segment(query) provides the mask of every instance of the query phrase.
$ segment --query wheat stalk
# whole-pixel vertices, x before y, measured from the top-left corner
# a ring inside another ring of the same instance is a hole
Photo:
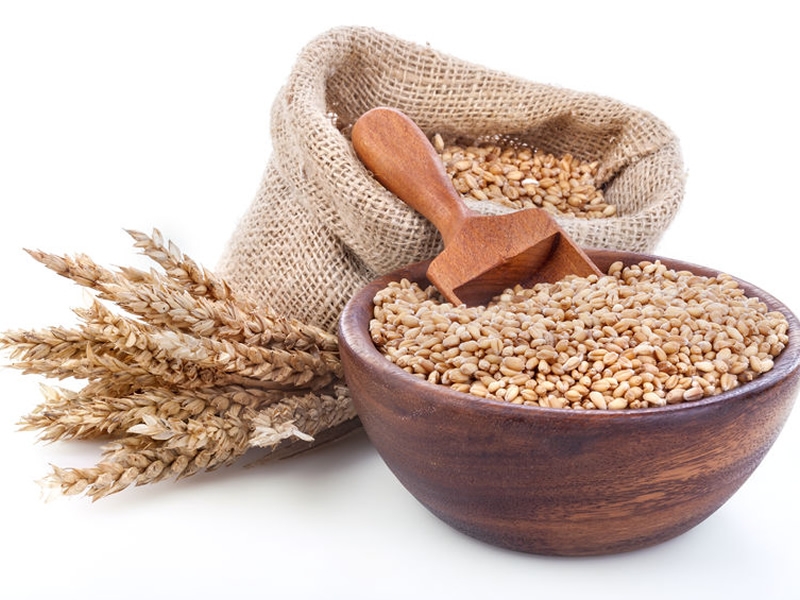
[[[143,254],[150,258],[163,268],[168,277],[176,284],[180,286],[193,296],[225,301],[232,297],[233,293],[227,283],[210,272],[204,269],[188,256],[183,253],[173,242],[164,239],[159,230],[154,229],[153,234],[149,236],[137,230],[125,230],[135,241],[134,246],[141,249]]]
[[[278,315],[266,307],[259,306],[245,298],[235,296],[227,285],[217,280],[204,271],[191,278],[187,273],[198,273],[194,263],[185,258],[186,263],[178,262],[174,255],[177,251],[173,249],[170,254],[173,263],[160,258],[173,272],[179,272],[177,280],[159,272],[127,268],[114,272],[99,265],[86,255],[61,256],[37,250],[26,250],[31,256],[59,275],[98,292],[101,298],[112,301],[124,309],[153,324],[191,333],[204,337],[212,336],[253,345],[266,346],[278,346],[288,350],[314,348],[320,351],[338,351],[337,337],[320,328]],[[146,255],[159,257],[167,251],[155,252],[161,246],[153,243],[153,247],[147,245],[148,237],[138,232],[131,232],[140,247],[145,246],[150,252]],[[210,289],[218,290],[210,297],[206,291]]]
[[[356,416],[346,387],[340,385],[335,387],[328,393],[317,393],[311,392],[286,398],[280,402],[268,406],[258,412],[252,421],[254,431],[250,441],[253,446],[274,448],[284,440],[294,438],[306,441],[313,441],[315,435],[325,430],[330,429]]]
[[[70,377],[96,379],[107,371],[114,373],[125,372],[139,376],[150,375],[163,381],[165,385],[196,387],[229,375],[235,375],[231,380],[240,381],[252,379],[254,385],[270,382],[284,389],[307,388],[316,389],[323,387],[342,374],[337,353],[329,351],[315,353],[302,350],[289,351],[248,345],[238,342],[190,335],[177,331],[161,329],[115,313],[96,300],[88,308],[75,310],[85,323],[80,329],[53,328],[44,330],[8,332],[0,335],[0,346],[10,347],[17,367],[28,373],[37,373],[59,378]]]
[[[162,266],[170,277],[170,281],[180,289],[185,290],[199,299],[206,297],[222,303],[231,313],[221,309],[219,314],[228,319],[222,319],[234,331],[239,330],[245,343],[261,345],[280,344],[289,349],[316,346],[321,350],[338,351],[338,341],[336,336],[318,327],[280,315],[267,306],[258,305],[247,298],[234,293],[226,282],[200,267],[190,258],[170,242],[165,242],[160,232],[155,228],[152,236],[133,230],[127,230],[144,254]]]
[[[232,463],[252,447],[265,447],[274,451],[284,439],[293,438],[309,443],[315,441],[313,436],[355,417],[346,393],[340,389],[331,394],[307,394],[289,397],[276,403],[272,394],[240,388],[204,390],[196,396],[192,394],[171,395],[163,390],[152,390],[121,403],[116,399],[108,399],[106,403],[91,403],[91,419],[71,410],[78,394],[47,391],[51,409],[58,403],[68,407],[57,416],[53,410],[39,409],[36,414],[50,423],[30,422],[28,428],[44,428],[48,440],[61,439],[70,434],[87,438],[84,428],[93,419],[96,431],[106,433],[123,429],[128,435],[115,440],[105,448],[102,460],[94,467],[86,469],[67,469],[56,467],[42,483],[66,495],[85,494],[95,500],[118,492],[130,486],[156,482],[169,477],[180,479],[202,470],[212,470]],[[166,414],[157,410],[170,404],[181,406],[184,412]],[[112,405],[124,407],[115,414]]]
[[[235,293],[226,282],[203,268],[155,231],[152,236],[129,230],[137,246],[163,270],[107,269],[81,253],[72,257],[28,250],[32,257],[56,273],[96,292],[97,298],[87,307],[74,310],[81,323],[74,328],[56,327],[0,333],[0,348],[8,351],[15,369],[52,378],[86,380],[80,392],[42,385],[43,401],[19,422],[23,430],[38,431],[41,440],[108,439],[100,460],[91,469],[54,468],[43,483],[65,495],[84,494],[95,500],[136,485],[183,477],[233,462],[251,447],[266,448],[268,458],[288,456],[321,440],[332,439],[353,428],[356,416],[342,377],[336,337],[325,331],[282,316]]]
[[[206,370],[212,371],[210,378],[230,374],[260,382],[271,382],[288,389],[307,387],[314,389],[327,385],[332,378],[341,374],[338,356],[330,352],[315,353],[299,350],[292,351],[244,344],[240,342],[189,335],[178,331],[165,331],[114,313],[95,301],[90,308],[79,313],[87,323],[85,334],[89,338],[112,343],[117,350],[128,353],[135,364],[139,365],[173,385],[190,384]]]
[[[55,490],[64,495],[73,495],[84,494],[94,501],[121,491],[132,485],[140,485],[158,482],[171,477],[179,479],[190,476],[203,469],[211,469],[218,465],[213,464],[211,450],[195,452],[155,445],[140,436],[130,436],[116,440],[105,447],[101,460],[92,468],[65,468],[53,466],[50,474],[40,481],[46,490]]]
[[[147,388],[123,397],[89,395],[83,390],[79,392],[42,385],[43,402],[21,420],[20,424],[23,430],[40,432],[40,439],[48,442],[71,439],[92,439],[106,437],[119,433],[147,433],[143,430],[130,430],[152,419],[172,423],[192,420],[203,414],[230,415],[241,413],[243,407],[250,409],[250,419],[260,407],[276,402],[282,395],[260,389],[235,386],[215,387],[198,390],[174,392],[164,388]]]

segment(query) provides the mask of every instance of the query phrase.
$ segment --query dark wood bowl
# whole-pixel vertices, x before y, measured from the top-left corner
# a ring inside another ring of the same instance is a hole
[[[339,336],[345,376],[356,408],[368,436],[389,468],[414,497],[434,514],[458,530],[494,545],[531,553],[553,555],[596,555],[629,551],[660,543],[683,533],[707,518],[734,494],[756,468],[777,437],[791,411],[800,381],[800,324],[795,316],[773,296],[745,282],[740,282],[749,295],[759,296],[771,309],[781,310],[789,320],[789,341],[771,371],[731,391],[694,402],[654,408],[613,411],[578,411],[512,405],[455,391],[418,379],[386,360],[373,345],[368,330],[375,292],[401,277],[426,284],[426,263],[418,263],[382,277],[355,294],[341,314]],[[625,252],[590,251],[590,255],[603,271],[616,259],[629,263],[659,258],[669,267],[713,276],[717,271],[672,259]]]

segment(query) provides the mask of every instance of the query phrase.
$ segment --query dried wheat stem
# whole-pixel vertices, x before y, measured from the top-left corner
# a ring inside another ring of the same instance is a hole
[[[202,470],[212,470],[232,463],[249,448],[249,428],[244,420],[227,412],[223,417],[205,414],[198,420],[191,420],[181,426],[178,422],[171,424],[173,429],[165,429],[169,434],[161,440],[148,435],[135,434],[114,441],[105,448],[102,459],[94,467],[67,469],[56,467],[43,482],[46,487],[55,489],[66,495],[85,494],[94,500],[119,492],[133,484],[138,485],[152,483],[171,477],[179,479],[190,476]],[[143,424],[146,428],[150,419],[146,418]]]
[[[113,334],[113,328],[87,325],[80,330],[71,330],[71,343],[60,343],[64,329],[55,335],[47,331],[15,332],[8,333],[0,342],[9,346],[12,355],[16,360],[11,366],[28,374],[37,374],[56,379],[72,378],[89,380],[94,382],[102,380],[113,381],[113,387],[122,390],[136,389],[145,386],[180,384],[189,387],[212,385],[218,373],[212,369],[199,367],[193,364],[161,359],[146,348],[131,348],[118,343]]]
[[[204,414],[233,419],[238,417],[247,407],[249,418],[255,415],[254,411],[283,397],[283,394],[238,386],[174,391],[162,388],[144,389],[125,397],[107,397],[86,395],[85,391],[77,392],[42,385],[44,401],[20,421],[22,430],[38,430],[42,441],[54,441],[70,439],[89,439],[124,434],[134,427],[154,421],[174,424],[178,422],[197,422]],[[146,433],[142,430],[135,433]]]
[[[103,398],[92,397],[75,391],[41,385],[44,401],[21,420],[20,424],[22,431],[39,431],[41,440],[51,442],[69,439],[92,439],[111,436],[119,432],[123,432],[134,423],[141,422],[143,414],[150,414],[156,412],[156,408],[150,398],[141,395],[122,398],[107,397]]]
[[[181,251],[173,242],[165,240],[158,229],[154,229],[151,236],[137,230],[125,230],[135,241],[134,246],[141,249],[143,254],[150,258],[162,267],[167,274],[169,278],[185,289],[194,297],[207,297],[214,300],[226,300],[231,297],[232,293],[230,288],[226,282],[203,268]]]
[[[87,344],[95,344],[94,340],[87,339],[80,330],[60,327],[52,327],[47,329],[35,330],[19,330],[0,332],[0,348],[8,350],[10,358],[21,360],[34,360],[48,358],[59,358],[64,360],[78,356],[85,355],[85,348]]]
[[[218,414],[212,410],[206,410],[190,418],[163,417],[146,413],[142,414],[141,422],[128,428],[128,433],[145,436],[163,443],[164,447],[186,450],[194,453],[209,447],[216,447],[216,454],[230,456],[249,439],[249,417],[252,418],[251,411],[237,404],[233,404],[226,410]]]
[[[119,441],[107,447],[105,451],[105,458],[92,468],[62,468],[54,465],[50,474],[40,482],[46,490],[53,490],[65,495],[77,495],[84,494],[94,500],[119,492],[133,484],[140,485],[157,482],[172,477],[186,476],[203,468],[191,463],[197,457],[177,449],[154,446],[149,440],[133,436]]]
[[[316,347],[320,350],[337,351],[337,338],[324,330],[273,314],[269,309],[255,306],[240,299],[216,301],[203,297],[194,297],[185,289],[165,275],[152,271],[147,272],[136,269],[126,268],[119,274],[98,265],[87,256],[80,253],[74,257],[54,255],[40,251],[28,250],[31,256],[58,274],[96,291],[101,298],[114,302],[124,309],[157,326],[162,326],[204,337],[216,337],[262,346],[278,345],[288,350]]]
[[[142,385],[153,382],[152,374],[141,368],[130,364],[109,352],[95,354],[91,346],[87,346],[86,356],[68,359],[47,359],[23,360],[12,363],[11,367],[18,369],[26,374],[35,374],[57,379],[75,378],[93,381],[113,377],[121,378],[118,383],[126,388],[137,384],[133,383],[139,381]]]
[[[193,295],[180,283],[156,271],[146,271],[130,268],[121,268],[117,283],[113,287],[105,286],[109,298],[152,323],[190,332],[205,337],[213,336],[222,339],[241,342],[249,345],[277,347],[287,350],[305,350],[336,351],[338,347],[336,336],[319,328],[276,314],[267,307],[256,305],[247,299],[235,296],[230,290],[224,299]]]
[[[158,441],[163,441],[165,447],[186,449],[195,452],[207,446],[216,439],[225,437],[230,431],[239,432],[243,431],[247,436],[247,430],[240,418],[229,415],[221,416],[204,412],[196,418],[185,420],[174,418],[165,418],[147,414],[142,415],[142,422],[127,429],[129,433],[145,436]]]
[[[243,344],[196,337],[172,331],[165,331],[114,313],[99,302],[95,302],[88,308],[75,311],[86,323],[79,329],[52,328],[44,330],[7,332],[0,335],[0,345],[10,349],[12,358],[18,359],[15,367],[30,373],[38,373],[60,378],[71,377],[97,379],[105,373],[123,373],[129,378],[134,375],[141,380],[140,385],[151,382],[145,380],[147,373],[171,385],[202,386],[214,384],[216,380],[239,381],[253,380],[273,382],[287,388],[303,387],[318,388],[328,384],[332,378],[341,375],[338,355],[328,352],[315,355],[309,352],[250,347]]]
[[[32,257],[56,273],[72,280],[78,284],[96,291],[101,299],[112,301],[128,312],[138,316],[156,326],[164,325],[179,330],[192,331],[200,336],[213,334],[214,322],[203,322],[203,316],[191,313],[197,304],[189,293],[179,287],[177,293],[170,282],[162,289],[154,283],[160,276],[133,269],[127,269],[123,273],[116,273],[97,264],[88,256],[81,254],[73,256],[60,256],[40,251],[27,250]],[[169,278],[163,278],[167,283]]]
[[[313,441],[315,435],[324,430],[328,429],[357,416],[346,388],[340,384],[330,393],[310,393],[290,396],[280,402],[270,405],[259,411],[253,420],[253,431],[250,441],[251,446],[275,448],[281,441],[294,437],[304,441]]]
[[[118,343],[111,338],[101,339],[88,327],[71,329],[59,327],[53,327],[48,329],[24,331],[20,330],[0,333],[0,347],[9,351],[9,357],[16,361],[11,366],[24,372],[44,375],[48,377],[62,379],[69,377],[99,381],[106,379],[108,384],[104,393],[109,394],[111,389],[128,390],[156,384],[155,378],[145,366],[134,364],[129,353],[120,348]]]
[[[54,469],[45,482],[65,495],[85,494],[95,500],[134,485],[156,482],[171,477],[181,478],[233,462],[251,446],[268,447],[270,456],[279,456],[285,446],[310,447],[315,435],[322,439],[355,421],[355,412],[344,385],[336,335],[279,315],[235,294],[224,281],[201,267],[155,230],[152,237],[130,230],[136,245],[165,271],[124,268],[108,270],[81,253],[72,258],[29,250],[32,257],[57,273],[95,291],[98,298],[89,307],[75,311],[82,321],[79,327],[0,333],[0,349],[9,349],[16,368],[50,377],[88,380],[81,392],[43,386],[44,401],[20,422],[22,429],[39,431],[43,440],[111,438],[100,460],[92,469]],[[128,314],[118,314],[102,301],[112,302]]]
[[[84,333],[86,337],[111,343],[119,350],[130,354],[132,361],[172,385],[193,385],[197,381],[212,381],[229,373],[252,380],[273,382],[283,387],[316,389],[328,384],[332,378],[342,374],[338,354],[327,352],[314,354],[298,350],[291,351],[247,345],[237,342],[193,336],[174,331],[165,331],[112,312],[99,302],[94,302],[90,308],[78,312],[87,322]]]
[[[238,323],[251,335],[257,335],[258,339],[252,339],[248,343],[263,345],[274,343],[284,344],[288,347],[295,347],[301,343],[318,346],[321,350],[336,350],[336,336],[317,327],[307,325],[294,319],[285,318],[266,307],[256,305],[246,298],[236,295],[225,281],[199,266],[170,241],[165,241],[159,230],[154,229],[152,236],[133,230],[127,230],[135,241],[135,247],[142,249],[144,254],[152,259],[163,268],[172,281],[196,297],[206,297],[213,300],[230,301],[240,308],[246,319]]]
[[[81,389],[81,394],[87,398],[123,398],[140,392],[145,389],[150,389],[160,386],[161,382],[153,376],[149,374],[140,378],[131,377],[127,377],[120,375],[106,377],[87,382]]]

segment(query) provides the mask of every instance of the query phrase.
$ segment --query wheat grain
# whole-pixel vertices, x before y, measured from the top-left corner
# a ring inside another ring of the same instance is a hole
[[[644,261],[630,266],[612,265],[607,276],[569,277],[551,284],[539,284],[528,290],[518,286],[501,294],[486,307],[454,307],[442,301],[432,286],[424,289],[403,279],[376,293],[370,331],[373,341],[392,362],[415,376],[480,396],[539,406],[580,409],[615,409],[657,407],[701,398],[730,390],[774,368],[774,361],[788,342],[786,317],[755,298],[748,298],[735,280],[724,273],[710,278],[672,270],[659,262]]]
[[[539,207],[562,216],[592,219],[613,217],[617,214],[616,205],[607,203],[602,190],[595,182],[599,163],[581,161],[569,154],[557,157],[509,139],[498,136],[487,141],[477,141],[471,144],[445,143],[441,135],[433,135],[432,142],[457,190],[461,194],[480,201],[492,201],[515,209]]]

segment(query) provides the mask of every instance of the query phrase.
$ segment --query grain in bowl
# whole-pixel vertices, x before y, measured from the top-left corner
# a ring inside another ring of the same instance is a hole
[[[542,408],[463,393],[410,374],[389,361],[373,340],[370,329],[376,310],[374,299],[393,283],[406,279],[428,289],[426,271],[431,261],[422,261],[387,273],[355,293],[342,312],[338,334],[343,370],[355,409],[369,438],[388,467],[408,491],[433,514],[465,534],[505,548],[547,555],[595,555],[630,551],[662,542],[691,529],[721,507],[755,470],[774,443],[791,412],[800,384],[800,322],[788,307],[765,290],[743,280],[735,280],[752,303],[764,302],[769,310],[781,313],[788,320],[788,340],[778,356],[749,382],[711,396],[651,408],[616,410]],[[670,258],[629,251],[587,249],[587,254],[603,273],[615,272],[611,264],[638,265],[644,259],[721,282],[721,286],[735,289],[718,270]]]
[[[781,312],[770,310],[759,298],[748,296],[733,277],[723,273],[711,277],[669,268],[656,259],[625,265],[619,261],[610,265],[605,276],[567,277],[559,281],[509,289],[482,307],[454,306],[442,300],[435,288],[404,280],[392,282],[376,294],[369,334],[379,351],[400,368],[426,381],[478,396],[516,404],[580,410],[640,409],[694,401],[732,389],[769,371],[788,341],[788,320]]]

